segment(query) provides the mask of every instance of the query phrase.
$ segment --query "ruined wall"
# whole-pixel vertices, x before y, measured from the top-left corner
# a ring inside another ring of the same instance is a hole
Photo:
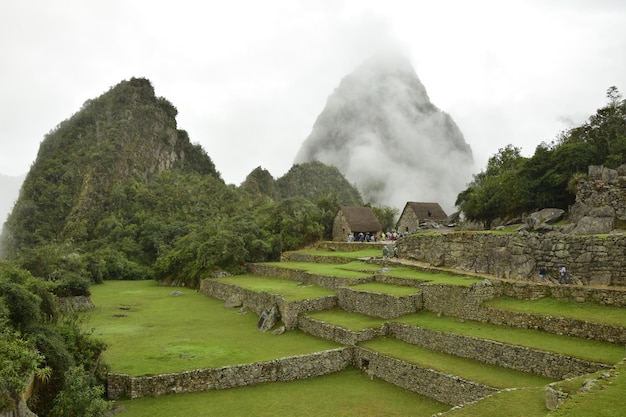
[[[265,311],[269,311],[274,305],[277,305],[284,325],[287,330],[291,330],[297,327],[298,323],[298,316],[303,312],[325,310],[333,308],[337,305],[337,297],[333,295],[312,299],[293,301],[286,300],[280,295],[263,292],[258,292],[245,289],[232,284],[205,278],[201,283],[199,290],[203,294],[227,301],[237,299],[235,305],[248,308],[259,316]]]
[[[387,333],[386,325],[373,329],[365,329],[358,331],[351,330],[306,316],[300,316],[298,325],[299,329],[307,333],[317,337],[333,341],[341,344],[353,346],[360,342],[370,340],[379,336],[385,336]]]
[[[389,323],[388,328],[389,335],[401,340],[421,347],[475,360],[502,367],[535,374],[559,380],[565,378],[594,372],[605,369],[610,369],[609,365],[595,363],[553,353],[466,336],[435,331],[397,323]]]
[[[338,302],[338,306],[344,310],[354,312],[365,314],[376,317],[390,319],[417,312],[422,309],[422,296],[416,288],[416,294],[399,296],[366,291],[361,291],[351,288],[338,288],[336,291]]]
[[[185,372],[148,376],[135,377],[121,374],[108,374],[107,391],[108,398],[113,400],[123,398],[135,399],[150,396],[159,396],[171,394],[198,392],[211,390],[232,388],[269,382],[284,382],[315,377],[343,370],[353,364],[353,353],[351,348],[341,348],[332,350],[305,355],[293,356],[265,362],[206,369],[199,369]]]
[[[548,275],[557,278],[560,266],[565,265],[571,278],[578,280],[583,284],[595,285],[626,286],[626,234],[618,234],[603,236],[578,236],[562,234],[514,234],[500,235],[476,232],[456,232],[434,235],[412,235],[401,239],[396,243],[400,257],[426,262],[436,266],[444,266],[472,272],[489,274],[498,277],[522,280],[537,280],[539,266],[544,265],[548,268]]]
[[[425,369],[413,364],[377,353],[364,348],[355,347],[355,363],[357,367],[371,376],[376,377],[400,387],[450,405],[462,405],[482,398],[497,391],[495,388],[490,387],[462,379],[457,376],[445,374],[431,369]]]
[[[277,278],[294,280],[309,285],[316,285],[333,290],[338,288],[361,283],[373,281],[374,277],[356,278],[352,278],[334,277],[314,274],[304,271],[277,267],[272,265],[262,264],[248,264],[247,269],[252,274]]]

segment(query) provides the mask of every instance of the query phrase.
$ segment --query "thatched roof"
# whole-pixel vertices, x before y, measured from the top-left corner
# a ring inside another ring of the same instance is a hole
[[[443,210],[438,203],[430,202],[407,202],[404,210],[411,209],[415,214],[417,218],[421,221],[430,220],[437,221],[441,221],[446,220],[448,216]]]
[[[339,210],[343,215],[352,230],[361,232],[370,231],[380,231],[382,228],[380,223],[371,208],[367,207],[363,207],[341,206]]]

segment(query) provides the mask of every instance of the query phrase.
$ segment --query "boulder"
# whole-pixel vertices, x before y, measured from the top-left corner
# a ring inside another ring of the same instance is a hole
[[[562,219],[565,212],[564,210],[556,208],[546,208],[531,214],[525,219],[526,223],[530,228],[532,230],[536,230],[540,224],[552,224]]]
[[[258,329],[265,332],[271,330],[276,324],[280,318],[280,313],[277,305],[276,304],[268,311],[264,311],[261,315],[257,324]]]
[[[614,217],[598,217],[586,216],[581,218],[574,229],[570,232],[573,234],[578,235],[605,234],[610,233],[614,228]]]

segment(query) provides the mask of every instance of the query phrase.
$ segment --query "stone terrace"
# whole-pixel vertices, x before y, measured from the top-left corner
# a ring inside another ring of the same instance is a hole
[[[482,280],[467,286],[436,284],[373,273],[367,278],[332,277],[313,274],[303,270],[281,268],[279,264],[250,264],[250,274],[295,281],[308,285],[317,285],[334,290],[336,295],[297,301],[288,301],[278,294],[248,290],[237,286],[236,281],[204,279],[199,291],[209,296],[224,300],[228,306],[246,308],[259,315],[277,306],[286,331],[296,329],[343,344],[345,348],[300,358],[290,358],[264,363],[177,374],[135,378],[124,375],[111,375],[109,379],[109,396],[136,398],[143,396],[226,388],[252,383],[291,380],[311,377],[355,366],[369,375],[454,406],[478,400],[500,389],[476,381],[426,368],[359,346],[363,342],[381,337],[392,338],[408,344],[513,370],[531,373],[554,380],[582,375],[608,368],[616,364],[591,361],[539,349],[511,345],[496,341],[431,330],[397,322],[398,317],[427,311],[459,319],[501,324],[515,328],[536,329],[545,332],[624,345],[626,341],[626,327],[602,325],[589,321],[511,312],[485,307],[484,302],[503,296],[531,299],[549,297],[580,301],[588,301],[622,307],[626,306],[626,292],[621,287],[603,288],[584,286],[559,287],[555,285],[495,278],[491,276],[473,274]],[[327,321],[319,320],[307,313],[338,309],[380,318],[382,325],[353,331]],[[358,289],[359,284],[375,282],[392,287],[402,285],[414,288],[412,294],[399,296],[389,292],[378,292]],[[285,257],[291,261],[348,263],[345,257],[322,257],[289,252]],[[401,258],[394,263],[388,260],[385,265],[410,266],[436,272],[444,269]],[[340,244],[339,251],[363,249],[363,244]],[[367,262],[383,262],[377,258]]]

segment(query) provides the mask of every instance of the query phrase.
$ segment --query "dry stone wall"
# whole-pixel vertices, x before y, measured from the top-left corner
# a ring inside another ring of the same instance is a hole
[[[497,391],[497,389],[474,382],[465,380],[457,376],[445,374],[431,369],[427,369],[404,361],[377,353],[364,348],[355,347],[355,365],[368,374],[400,387],[450,405],[462,405],[482,398]]]
[[[499,366],[524,372],[528,372],[554,379],[562,379],[570,376],[587,374],[610,368],[608,365],[590,362],[558,354],[471,337],[434,331],[397,323],[388,323],[388,330],[389,335],[406,342],[426,348]]]
[[[338,288],[361,283],[374,281],[374,277],[356,278],[335,277],[313,274],[306,271],[283,268],[265,264],[248,264],[247,269],[250,274],[293,280],[309,285],[316,285],[333,290]]]
[[[343,370],[347,368],[353,364],[353,352],[351,348],[341,348],[307,355],[292,356],[271,361],[240,365],[206,369],[200,369],[186,372],[147,376],[134,377],[121,374],[108,374],[107,389],[108,398],[113,400],[123,398],[135,399],[150,396],[159,396],[171,394],[199,392],[211,390],[232,388],[269,382],[284,382],[315,377]]]
[[[537,280],[540,265],[548,267],[548,274],[557,279],[560,266],[565,265],[571,277],[589,285],[626,286],[626,234],[616,234],[604,236],[576,236],[557,233],[541,234],[524,233],[501,235],[471,232],[456,232],[434,235],[413,235],[401,239],[396,243],[400,257],[426,262],[436,266],[444,266],[477,273],[489,274],[497,277],[521,280]]]
[[[227,301],[237,299],[237,301],[234,305],[248,308],[259,316],[264,312],[270,310],[274,305],[278,306],[279,312],[284,325],[287,330],[291,330],[297,327],[299,315],[304,312],[325,310],[333,308],[337,305],[337,297],[333,295],[312,299],[293,301],[285,300],[281,295],[253,291],[242,288],[230,283],[227,283],[210,279],[206,279],[201,282],[199,290],[203,294]]]
[[[398,296],[367,291],[361,291],[350,288],[338,288],[336,291],[338,302],[338,306],[344,310],[354,312],[365,314],[376,317],[388,319],[395,318],[421,310],[422,304],[422,294],[418,293],[410,295]]]
[[[357,331],[349,330],[342,327],[309,317],[305,316],[300,316],[298,325],[299,329],[311,335],[338,343],[353,346],[360,342],[367,341],[379,336],[383,336],[387,335],[386,325],[379,328],[373,328]]]

